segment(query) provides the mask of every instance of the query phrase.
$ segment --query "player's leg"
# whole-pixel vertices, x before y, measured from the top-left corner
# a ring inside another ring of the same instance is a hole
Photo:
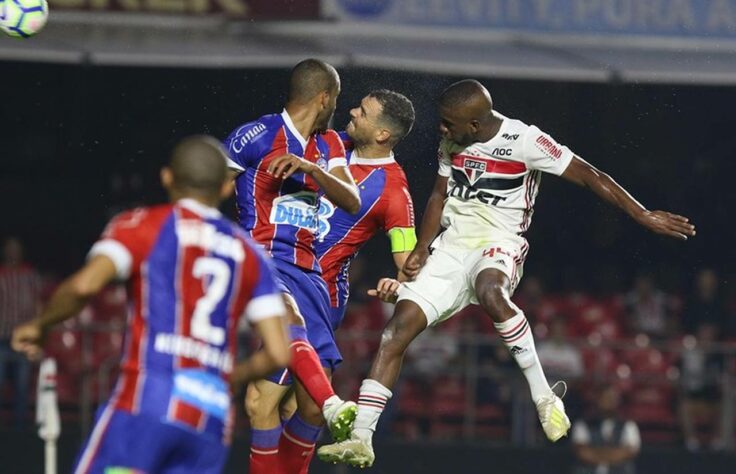
[[[372,447],[372,438],[381,414],[392,395],[391,389],[397,380],[405,353],[409,345],[427,326],[427,318],[419,305],[409,300],[403,300],[398,302],[393,316],[382,333],[380,345],[372,365],[369,375],[361,384],[358,403],[358,412],[350,439],[343,442],[321,447],[318,454],[321,459],[328,462],[346,462],[353,465],[364,467],[372,465],[375,458]]]
[[[550,440],[556,441],[567,433],[570,424],[561,401],[551,390],[538,357],[531,328],[524,314],[511,300],[511,280],[505,272],[497,268],[486,268],[478,273],[475,282],[476,298],[485,311],[492,319],[500,338],[506,346],[521,369],[529,385],[532,398],[538,410],[543,429]]]
[[[280,414],[280,403],[289,390],[289,385],[281,385],[272,380],[263,379],[249,384],[246,391],[245,406],[251,429],[251,445],[249,461],[249,472],[253,474],[268,474],[273,472],[277,460],[279,439],[282,429]],[[285,381],[285,377],[280,378]]]

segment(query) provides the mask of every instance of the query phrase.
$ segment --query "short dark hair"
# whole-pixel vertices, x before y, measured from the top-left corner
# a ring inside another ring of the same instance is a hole
[[[205,135],[194,135],[184,139],[177,144],[172,152],[169,164],[174,180],[174,186],[180,190],[208,196],[218,196],[222,186],[227,178],[227,153],[221,143],[213,137]]]
[[[289,82],[288,101],[307,101],[311,99],[321,92],[326,91],[332,91],[336,89],[339,81],[339,76],[334,67],[323,61],[314,58],[310,58],[300,62],[292,69]]]
[[[477,99],[479,95],[490,95],[487,90],[479,81],[471,79],[466,79],[454,83],[447,87],[442,93],[439,101],[442,106],[453,107],[463,106]]]
[[[415,119],[415,111],[412,102],[404,95],[394,91],[383,89],[371,91],[369,96],[377,100],[382,105],[382,111],[379,119],[392,130],[392,142],[395,144],[409,134],[413,126]]]

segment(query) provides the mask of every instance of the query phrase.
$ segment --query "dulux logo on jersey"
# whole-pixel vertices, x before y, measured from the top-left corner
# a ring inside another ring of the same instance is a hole
[[[329,233],[331,228],[329,219],[334,215],[336,208],[326,197],[321,197],[320,201],[320,205],[318,213],[318,239],[321,243]]]
[[[289,225],[309,230],[315,234],[318,230],[318,212],[319,208],[316,194],[312,192],[299,192],[297,193],[284,195],[274,199],[270,217],[270,223],[280,225]]]

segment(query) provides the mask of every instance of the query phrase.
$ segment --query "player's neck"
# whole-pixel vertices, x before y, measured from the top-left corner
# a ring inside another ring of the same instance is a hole
[[[306,141],[317,129],[316,124],[318,112],[311,109],[310,107],[299,104],[288,103],[285,108],[295,128]]]
[[[480,129],[476,137],[476,142],[484,143],[489,141],[497,135],[501,128],[503,121],[503,119],[499,117],[494,114],[488,121],[482,129]]]
[[[392,156],[392,148],[376,144],[368,144],[366,145],[356,146],[354,150],[354,154],[361,158],[368,159],[375,159],[386,158]]]

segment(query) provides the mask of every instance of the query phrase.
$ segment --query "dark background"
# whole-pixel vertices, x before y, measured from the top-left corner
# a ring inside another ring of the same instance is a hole
[[[525,273],[540,276],[551,290],[584,290],[601,293],[625,289],[636,272],[653,271],[665,290],[685,290],[695,270],[707,265],[715,266],[727,284],[734,271],[733,176],[735,170],[732,125],[734,88],[655,85],[561,83],[551,81],[483,80],[493,95],[496,108],[504,114],[538,126],[613,177],[649,208],[670,210],[688,216],[698,227],[698,236],[685,244],[647,233],[622,214],[586,191],[550,175],[543,180],[529,237],[531,249]],[[58,275],[73,271],[112,213],[135,204],[159,202],[166,198],[158,185],[158,171],[175,141],[192,133],[208,133],[221,138],[241,123],[282,109],[288,70],[206,70],[87,67],[4,62],[0,64],[2,99],[0,106],[0,238],[16,234],[26,243],[28,256],[40,269]],[[419,219],[436,173],[437,121],[434,102],[440,91],[459,77],[344,68],[340,70],[343,86],[333,126],[339,129],[348,121],[348,110],[373,88],[391,88],[410,96],[417,110],[417,122],[411,135],[397,147],[397,156],[407,172]],[[371,257],[371,276],[392,270],[385,242],[372,242],[363,252]],[[232,202],[222,208],[232,215]]]

